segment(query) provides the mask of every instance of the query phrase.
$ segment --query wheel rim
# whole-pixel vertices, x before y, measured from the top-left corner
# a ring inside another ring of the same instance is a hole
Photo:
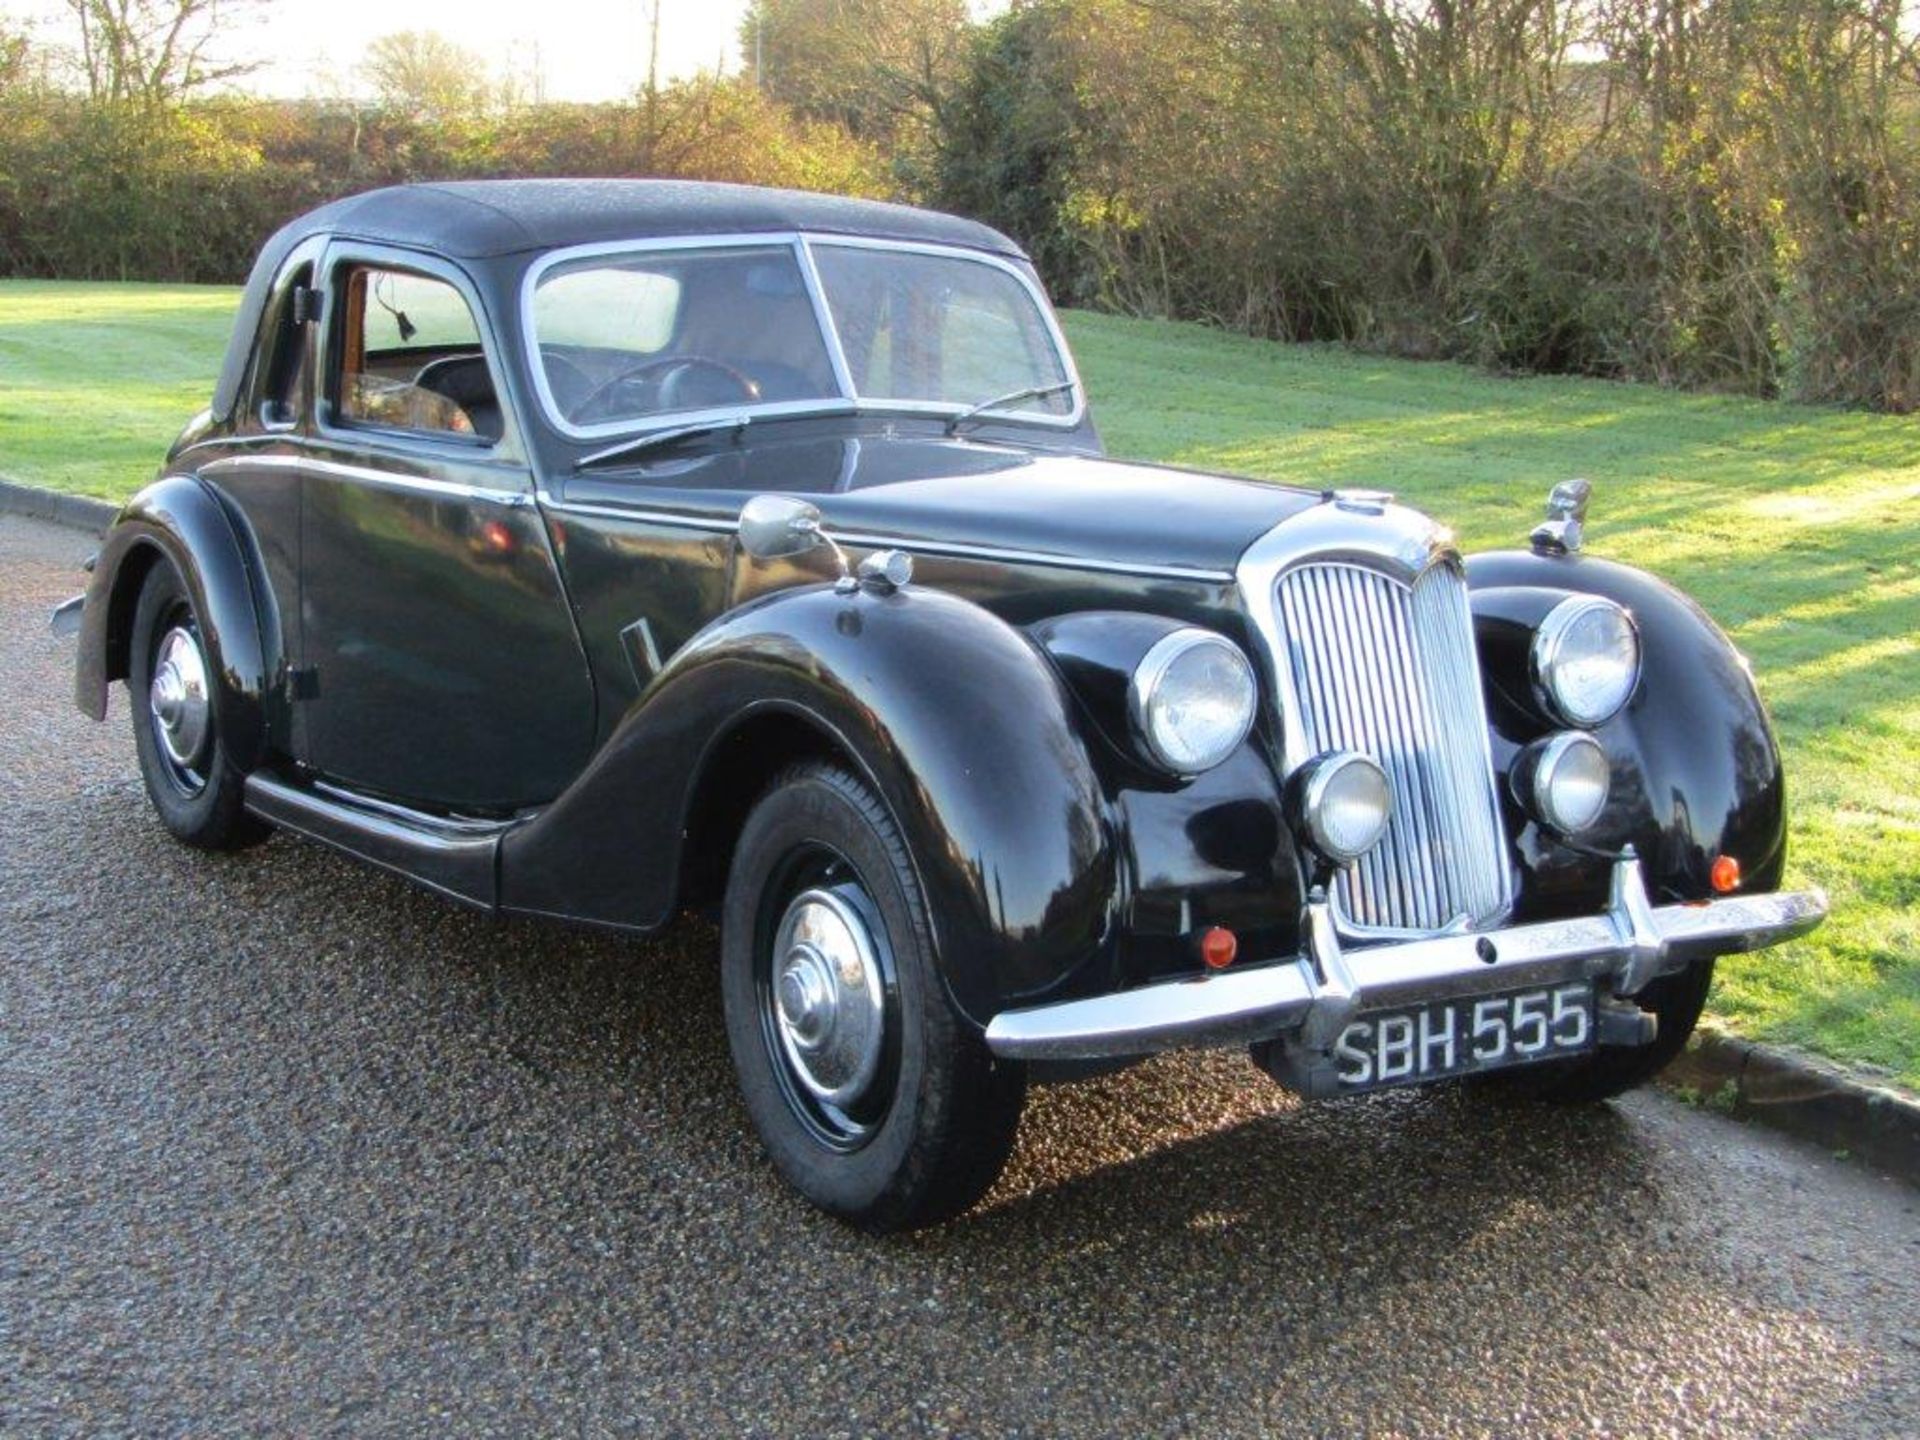
[[[149,698],[150,721],[162,756],[174,781],[185,793],[195,793],[205,784],[202,767],[211,736],[212,722],[207,666],[196,636],[186,624],[176,623],[165,632],[156,649]]]
[[[835,1150],[859,1149],[878,1130],[890,1105],[897,1064],[897,1000],[891,956],[876,905],[851,867],[838,857],[815,855],[794,864],[787,884],[774,888],[757,954],[756,976],[763,1035],[780,1089],[791,1110],[814,1139]]]

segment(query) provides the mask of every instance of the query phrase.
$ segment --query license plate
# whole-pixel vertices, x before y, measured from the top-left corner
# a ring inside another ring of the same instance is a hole
[[[1565,1057],[1594,1047],[1594,989],[1591,983],[1583,982],[1497,994],[1465,997],[1423,1005],[1367,1012],[1348,1024],[1334,1049],[1339,1090],[1344,1094],[1386,1086],[1419,1083]]]

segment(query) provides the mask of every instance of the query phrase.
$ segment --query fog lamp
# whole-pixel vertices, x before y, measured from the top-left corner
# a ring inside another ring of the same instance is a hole
[[[1603,747],[1591,736],[1583,732],[1571,731],[1553,735],[1528,747],[1516,767],[1516,778],[1522,782],[1521,799],[1543,824],[1564,835],[1576,835],[1593,825],[1604,811],[1610,788],[1610,765]]]
[[[1352,751],[1335,751],[1309,762],[1296,782],[1299,814],[1311,844],[1323,857],[1338,864],[1349,864],[1375,846],[1385,833],[1391,809],[1391,792],[1385,773],[1374,760]]]

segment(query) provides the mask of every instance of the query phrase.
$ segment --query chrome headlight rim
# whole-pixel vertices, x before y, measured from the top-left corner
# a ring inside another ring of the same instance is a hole
[[[1585,729],[1594,729],[1617,716],[1630,703],[1639,686],[1643,657],[1640,630],[1631,610],[1602,595],[1571,595],[1554,605],[1536,629],[1529,656],[1530,676],[1535,694],[1548,715],[1559,724]],[[1632,661],[1618,700],[1609,708],[1582,713],[1568,704],[1555,679],[1566,659],[1565,649],[1574,627],[1586,616],[1594,612],[1612,613],[1622,624],[1632,644]]]
[[[1128,710],[1136,742],[1150,763],[1172,776],[1188,779],[1222,764],[1244,744],[1258,715],[1260,686],[1252,665],[1242,648],[1217,631],[1185,625],[1167,633],[1150,646],[1132,672],[1128,684]],[[1163,742],[1154,720],[1154,704],[1174,665],[1201,647],[1216,649],[1243,675],[1246,699],[1230,741],[1201,757],[1174,754]]]
[[[1338,866],[1351,865],[1379,846],[1392,823],[1393,789],[1382,765],[1370,756],[1351,750],[1333,750],[1315,757],[1304,765],[1298,791],[1298,820],[1312,849],[1324,859]],[[1372,775],[1381,794],[1378,825],[1368,842],[1356,848],[1334,845],[1325,826],[1325,809],[1328,792],[1337,779],[1356,771]]]
[[[1559,835],[1573,837],[1588,832],[1605,813],[1611,794],[1611,763],[1603,746],[1585,730],[1567,730],[1550,736],[1530,747],[1528,796],[1531,812],[1540,823]],[[1576,823],[1560,811],[1555,794],[1555,783],[1569,760],[1576,752],[1599,757],[1602,778],[1600,799],[1590,815]]]

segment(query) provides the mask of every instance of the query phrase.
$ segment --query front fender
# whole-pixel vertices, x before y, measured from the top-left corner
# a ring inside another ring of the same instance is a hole
[[[1095,964],[1111,936],[1119,888],[1113,824],[1063,685],[1030,640],[985,610],[949,595],[914,587],[887,595],[811,586],[767,596],[716,621],[675,654],[567,794],[503,842],[502,891],[507,907],[647,927],[665,922],[678,902],[684,848],[703,774],[739,727],[777,710],[821,733],[878,788],[910,842],[950,992],[963,1012],[981,1024],[1007,1004],[1036,1001],[1073,987],[1075,972]]]
[[[1493,730],[1495,764],[1504,785],[1521,746],[1556,727],[1533,705],[1526,665],[1533,627],[1568,592],[1601,595],[1627,608],[1641,634],[1642,675],[1627,709],[1595,731],[1613,761],[1613,794],[1599,823],[1583,840],[1591,849],[1614,849],[1631,842],[1642,857],[1655,898],[1682,902],[1712,897],[1710,867],[1720,853],[1737,857],[1749,892],[1778,888],[1786,852],[1785,786],[1775,737],[1746,662],[1729,639],[1691,598],[1650,574],[1595,557],[1496,552],[1474,556],[1468,564]],[[1527,876],[1524,915],[1578,911],[1604,902],[1607,864],[1552,841],[1514,807],[1509,819]]]
[[[280,660],[267,643],[252,571],[239,538],[222,505],[196,478],[169,474],[143,489],[129,502],[108,532],[88,586],[76,654],[75,697],[80,710],[97,720],[105,719],[109,681],[126,678],[129,668],[129,640],[140,587],[149,568],[161,556],[171,561],[183,576],[200,622],[209,661],[220,682],[213,699],[221,739],[236,765],[250,769],[264,754],[269,730],[267,710]]]

